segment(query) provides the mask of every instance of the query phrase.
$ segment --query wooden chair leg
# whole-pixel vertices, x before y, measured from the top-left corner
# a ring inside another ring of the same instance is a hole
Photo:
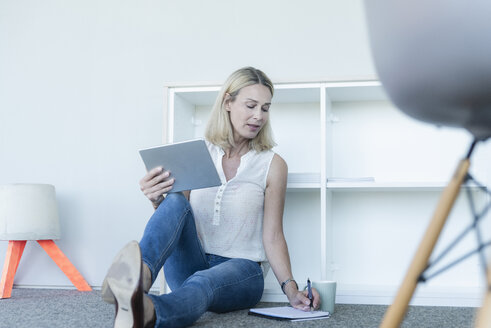
[[[5,261],[2,273],[2,276],[0,284],[0,298],[10,298],[13,285],[14,277],[16,272],[22,255],[25,247],[26,241],[11,240],[8,245],[7,250]]]
[[[79,272],[75,267],[58,247],[53,240],[37,240],[40,245],[48,254],[70,280],[76,288],[80,291],[91,291],[92,289],[85,280]]]
[[[427,266],[429,259],[445,223],[459,193],[462,184],[468,172],[470,161],[468,158],[460,162],[451,180],[441,195],[440,199],[431,221],[415,254],[404,279],[392,304],[387,311],[380,326],[382,328],[390,328],[399,327],[405,315],[407,308],[417,286],[419,277]]]
[[[491,283],[491,269],[489,266],[491,263],[488,263],[487,274],[486,273],[487,279],[487,284],[488,288],[486,294],[484,298],[483,303],[477,314],[475,325],[476,328],[486,328],[491,327],[491,287],[490,289]]]

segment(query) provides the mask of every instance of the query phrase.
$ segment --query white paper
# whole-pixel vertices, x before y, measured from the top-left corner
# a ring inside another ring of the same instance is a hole
[[[330,316],[329,312],[319,311],[314,311],[312,312],[308,311],[304,311],[288,306],[280,307],[258,308],[250,309],[250,312],[272,317],[277,318],[283,318],[293,320],[291,321],[298,320],[310,320],[314,319],[327,318]]]

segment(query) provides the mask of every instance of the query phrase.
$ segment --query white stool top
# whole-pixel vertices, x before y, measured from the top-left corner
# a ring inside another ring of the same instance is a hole
[[[11,184],[9,185],[0,185],[0,240],[35,240],[60,239],[60,229],[58,211],[54,186],[46,184]]]

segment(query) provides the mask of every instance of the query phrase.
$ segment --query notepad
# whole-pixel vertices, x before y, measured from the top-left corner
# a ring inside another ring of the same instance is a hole
[[[248,313],[250,315],[254,315],[277,320],[300,321],[321,319],[325,319],[330,318],[330,313],[322,311],[304,311],[288,306],[278,307],[258,308],[250,309]]]

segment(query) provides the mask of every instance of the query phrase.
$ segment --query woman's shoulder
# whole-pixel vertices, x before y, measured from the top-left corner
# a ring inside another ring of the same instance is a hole
[[[271,163],[271,167],[273,168],[273,166],[277,169],[282,170],[286,170],[287,173],[288,167],[286,161],[278,154],[274,152],[273,151],[273,155]]]
[[[272,158],[268,174],[267,181],[268,185],[271,185],[271,183],[281,182],[281,184],[286,184],[287,177],[288,173],[288,167],[286,161],[278,154],[273,152],[273,158]]]
[[[269,162],[270,166],[270,170],[274,165],[275,169],[286,169],[287,167],[286,161],[277,153],[270,149],[271,150],[265,150],[258,152],[253,150],[250,152],[252,152],[258,157],[262,157]]]

